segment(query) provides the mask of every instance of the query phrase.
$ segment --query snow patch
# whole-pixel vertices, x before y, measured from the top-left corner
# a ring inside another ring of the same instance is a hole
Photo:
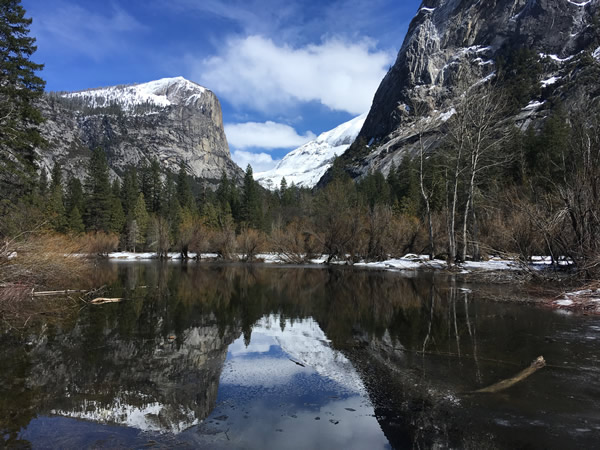
[[[449,111],[445,112],[440,115],[440,120],[443,122],[445,122],[449,120],[456,112],[455,108],[451,108]]]
[[[555,302],[558,306],[571,306],[575,303],[573,301],[568,299],[563,299],[565,300],[559,300]]]
[[[554,84],[561,79],[560,78],[560,77],[553,76],[543,81],[541,81],[541,83],[542,87],[546,87]]]
[[[578,1],[572,0],[567,0],[568,2],[569,3],[581,7],[587,6],[586,5],[591,3],[593,0]]]
[[[592,54],[592,56],[596,59],[600,60],[600,47],[598,47]]]
[[[552,54],[539,53],[539,56],[542,58],[549,58],[553,60],[553,61],[560,62],[560,63],[568,61],[574,58],[572,55],[565,58],[560,58],[559,56]]]
[[[77,98],[84,99],[90,107],[103,107],[117,104],[126,110],[131,110],[140,105],[149,104],[160,107],[167,107],[175,103],[176,99],[179,94],[184,94],[187,106],[193,101],[199,99],[207,89],[182,77],[176,77],[174,78],[165,78],[141,84],[136,84],[129,86],[118,86],[88,90],[64,94],[63,97],[68,98]]]
[[[528,105],[523,108],[523,110],[532,110],[537,109],[544,104],[545,104],[545,100],[544,102],[539,102],[541,101],[533,100],[535,101],[531,101]]]

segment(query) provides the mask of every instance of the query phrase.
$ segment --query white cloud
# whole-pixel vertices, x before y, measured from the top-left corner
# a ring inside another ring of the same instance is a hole
[[[131,35],[148,29],[124,10],[113,4],[111,9],[105,14],[100,14],[76,5],[59,1],[44,3],[40,10],[35,10],[31,13],[35,18],[32,27],[32,32],[38,39],[38,45],[56,48],[66,47],[72,50],[82,53],[96,60],[100,60],[105,56],[118,51],[124,51],[127,47],[127,39],[123,36]]]
[[[374,50],[372,42],[366,39],[354,42],[347,42],[339,38],[333,38],[316,45],[312,44],[297,48],[286,45],[277,45],[271,39],[256,35],[243,38],[235,38],[228,41],[220,54],[200,61],[192,61],[194,77],[236,106],[244,106],[265,112],[284,109],[299,102],[318,102],[334,110],[343,111],[353,114],[359,114],[369,109],[374,94],[392,60],[392,54]]]
[[[249,163],[252,167],[254,173],[266,171],[275,167],[280,160],[275,160],[268,154],[263,152],[257,153],[241,150],[236,150],[232,152],[232,158],[236,164],[244,170],[245,170]]]
[[[237,149],[259,148],[264,149],[273,149],[294,148],[302,145],[316,138],[315,134],[309,131],[304,136],[300,135],[289,125],[269,121],[262,123],[250,122],[235,124],[225,124],[225,131],[229,144]]]

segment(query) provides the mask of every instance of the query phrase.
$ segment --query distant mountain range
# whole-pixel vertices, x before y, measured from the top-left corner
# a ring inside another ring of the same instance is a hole
[[[284,177],[289,187],[292,183],[297,186],[311,188],[315,186],[323,175],[331,166],[335,157],[343,153],[354,141],[358,135],[366,118],[365,113],[329,131],[323,133],[313,140],[290,152],[279,162],[275,168],[268,171],[256,173],[254,178],[264,187],[271,190],[278,189]]]

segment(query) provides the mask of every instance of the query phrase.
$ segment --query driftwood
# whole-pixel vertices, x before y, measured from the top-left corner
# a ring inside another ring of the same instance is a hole
[[[32,292],[32,296],[35,297],[58,296],[61,295],[66,295],[74,293],[83,293],[88,292],[85,290],[59,290],[55,291],[44,291]]]
[[[123,300],[123,298],[97,298],[92,300],[88,303],[95,304],[116,303],[124,301]]]
[[[513,377],[506,379],[487,387],[474,391],[467,393],[469,394],[490,393],[494,393],[499,392],[511,387],[521,381],[525,379],[546,365],[545,359],[540,355],[536,360],[534,360],[530,366],[523,370]]]

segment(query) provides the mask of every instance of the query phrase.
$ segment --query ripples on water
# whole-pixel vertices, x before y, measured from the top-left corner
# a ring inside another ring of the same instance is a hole
[[[97,277],[109,281],[109,296],[126,298],[122,303],[86,307],[54,320],[37,320],[22,329],[7,325],[0,329],[0,432],[6,445],[51,448],[172,446],[218,448],[394,448],[429,447],[511,448],[525,446],[537,448],[593,447],[600,442],[600,387],[597,342],[600,331],[596,318],[566,316],[527,306],[481,300],[481,286],[463,286],[451,279],[424,273],[407,277],[398,274],[344,269],[162,264],[156,263],[112,263],[98,269]],[[550,365],[503,393],[476,396],[465,394],[516,374],[541,354]],[[495,288],[485,287],[487,297],[494,295]],[[507,296],[507,287],[498,287],[497,293]]]

